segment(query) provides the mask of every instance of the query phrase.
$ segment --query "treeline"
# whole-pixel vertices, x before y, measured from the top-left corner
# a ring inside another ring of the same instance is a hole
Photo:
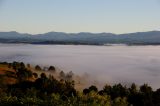
[[[75,84],[72,78],[73,74],[72,72],[66,73],[62,72],[64,71],[59,72],[59,74],[60,80],[56,79],[53,75],[46,75],[46,73],[42,71],[39,75],[38,73],[32,71],[29,64],[25,65],[24,63],[20,62],[7,63],[5,62],[6,63],[1,63],[1,65],[5,65],[10,69],[14,71],[5,71],[8,73],[4,74],[8,77],[12,77],[16,79],[16,82],[13,84],[4,84],[0,83],[0,106],[160,106],[160,89],[153,91],[151,87],[147,84],[141,85],[139,88],[136,84],[132,83],[130,87],[125,86],[121,84],[116,84],[112,86],[106,84],[102,90],[98,90],[98,88],[97,87],[93,85],[89,87],[84,89],[83,91],[79,91],[74,88]],[[54,66],[51,66],[47,69],[56,71]],[[35,68],[37,70],[42,70],[40,66],[36,65]],[[1,78],[3,76],[0,76],[0,80]]]
[[[102,45],[104,44],[94,42],[90,42],[76,41],[44,41],[40,42],[33,42],[30,44],[45,44],[47,45],[50,44],[48,45],[52,44],[65,45]],[[21,43],[23,42],[18,42]],[[16,41],[15,43],[17,43]],[[12,43],[13,43],[13,42],[12,41]]]

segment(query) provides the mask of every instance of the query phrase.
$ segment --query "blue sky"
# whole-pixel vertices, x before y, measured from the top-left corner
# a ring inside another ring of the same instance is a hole
[[[154,30],[160,30],[160,0],[0,0],[0,31],[16,31],[24,33],[43,33],[51,31],[64,32],[71,32],[75,33],[80,32],[90,32],[97,33],[102,32],[121,33],[138,32]]]

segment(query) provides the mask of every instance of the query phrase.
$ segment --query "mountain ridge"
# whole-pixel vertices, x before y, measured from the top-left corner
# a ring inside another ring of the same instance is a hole
[[[15,31],[11,31],[9,32],[0,32],[0,43],[22,43],[41,44],[80,44],[95,45],[114,44],[118,44],[139,45],[151,45],[149,44],[159,45],[160,43],[160,31],[150,31],[144,32],[126,33],[122,34],[106,33],[105,32],[101,33],[96,33],[84,32],[74,33],[56,32],[49,32],[41,34],[36,34],[20,33]]]

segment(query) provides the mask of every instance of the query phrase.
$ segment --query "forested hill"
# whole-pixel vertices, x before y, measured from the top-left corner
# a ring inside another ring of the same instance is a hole
[[[50,32],[42,34],[34,34],[36,35],[20,33],[13,31],[10,32],[0,32],[0,43],[21,43],[40,44],[78,44],[91,45],[95,45],[114,44],[118,44],[137,45],[159,45],[160,43],[160,31],[138,32],[134,33],[121,34],[103,33],[89,33],[85,32],[77,33],[72,33],[54,32]]]
[[[129,86],[124,85],[119,83],[120,84],[111,85],[107,84],[100,90],[94,85],[88,86],[90,87],[84,88],[82,92],[78,90],[74,87],[79,83],[76,83],[76,80],[73,80],[75,75],[72,72],[66,73],[62,71],[59,72],[56,67],[52,66],[43,68],[38,65],[37,64],[34,68],[33,66],[29,64],[25,64],[22,62],[14,62],[10,63],[4,62],[0,62],[0,106],[160,106],[160,89],[153,91],[151,86],[144,84],[140,86],[138,86],[134,83]],[[82,78],[79,82],[80,85],[83,81],[83,79]]]

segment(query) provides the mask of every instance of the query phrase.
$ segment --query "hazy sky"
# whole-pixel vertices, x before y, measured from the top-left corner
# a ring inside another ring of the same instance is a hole
[[[14,31],[32,33],[42,33],[51,31],[66,32],[106,32],[119,33],[134,32],[141,31],[160,30],[160,0],[0,0],[0,31]]]

